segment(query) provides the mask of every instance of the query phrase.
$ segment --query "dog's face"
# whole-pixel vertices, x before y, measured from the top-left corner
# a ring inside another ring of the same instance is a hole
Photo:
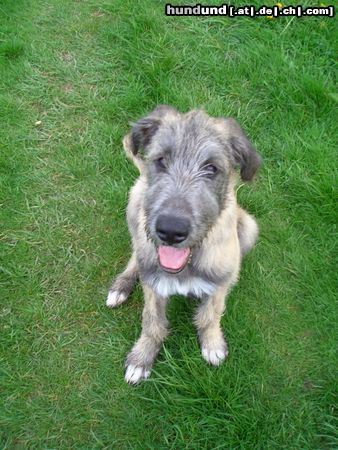
[[[130,136],[130,144],[132,153],[145,162],[146,175],[148,180],[148,187],[144,205],[146,213],[146,229],[148,237],[154,242],[157,248],[159,264],[163,270],[173,273],[181,272],[187,264],[194,248],[200,244],[226,205],[228,191],[232,188],[231,179],[235,167],[240,167],[242,179],[251,180],[260,164],[260,158],[234,119],[217,119],[211,118],[201,111],[194,111],[182,115],[169,106],[159,106],[150,115],[135,123]]]

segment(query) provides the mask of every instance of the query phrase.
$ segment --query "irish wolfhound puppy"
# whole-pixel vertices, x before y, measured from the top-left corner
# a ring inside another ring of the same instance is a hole
[[[203,358],[210,364],[218,366],[228,355],[227,345],[220,328],[220,321],[225,305],[226,296],[238,277],[242,257],[255,243],[259,230],[254,219],[237,205],[234,187],[236,179],[235,169],[239,167],[242,180],[251,180],[262,161],[235,119],[211,118],[198,109],[182,115],[170,106],[159,106],[151,113],[134,124],[130,133],[123,140],[125,150],[140,171],[140,176],[131,190],[127,212],[127,220],[132,239],[133,253],[125,271],[119,275],[110,288],[106,305],[114,308],[126,300],[138,277],[142,284],[144,295],[144,305],[141,335],[127,357],[125,378],[128,383],[135,383],[149,376],[152,365],[168,332],[168,322],[166,316],[166,305],[169,297],[174,294],[197,298],[199,302],[194,320],[197,330]]]

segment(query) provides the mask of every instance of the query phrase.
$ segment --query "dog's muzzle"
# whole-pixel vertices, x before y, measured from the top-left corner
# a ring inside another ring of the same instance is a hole
[[[187,238],[191,229],[190,221],[184,217],[179,217],[163,214],[158,216],[155,227],[157,236],[164,245],[160,245],[158,248],[158,258],[161,268],[166,271],[172,273],[177,273],[183,270],[188,263],[191,255],[191,251],[189,247],[178,248],[174,245],[182,244]]]

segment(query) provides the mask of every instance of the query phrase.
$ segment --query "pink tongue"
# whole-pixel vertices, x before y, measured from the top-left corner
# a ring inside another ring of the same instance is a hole
[[[163,267],[169,269],[174,270],[178,270],[182,268],[186,263],[190,253],[190,248],[177,248],[169,246],[163,246],[163,245],[159,247],[158,252],[160,263]]]

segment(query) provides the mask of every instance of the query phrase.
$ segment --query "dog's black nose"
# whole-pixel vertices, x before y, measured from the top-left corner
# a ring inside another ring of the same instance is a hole
[[[168,244],[177,244],[183,242],[187,237],[189,233],[190,229],[190,223],[188,219],[184,218],[166,215],[161,215],[157,218],[156,225],[156,233],[159,238],[164,242]]]

